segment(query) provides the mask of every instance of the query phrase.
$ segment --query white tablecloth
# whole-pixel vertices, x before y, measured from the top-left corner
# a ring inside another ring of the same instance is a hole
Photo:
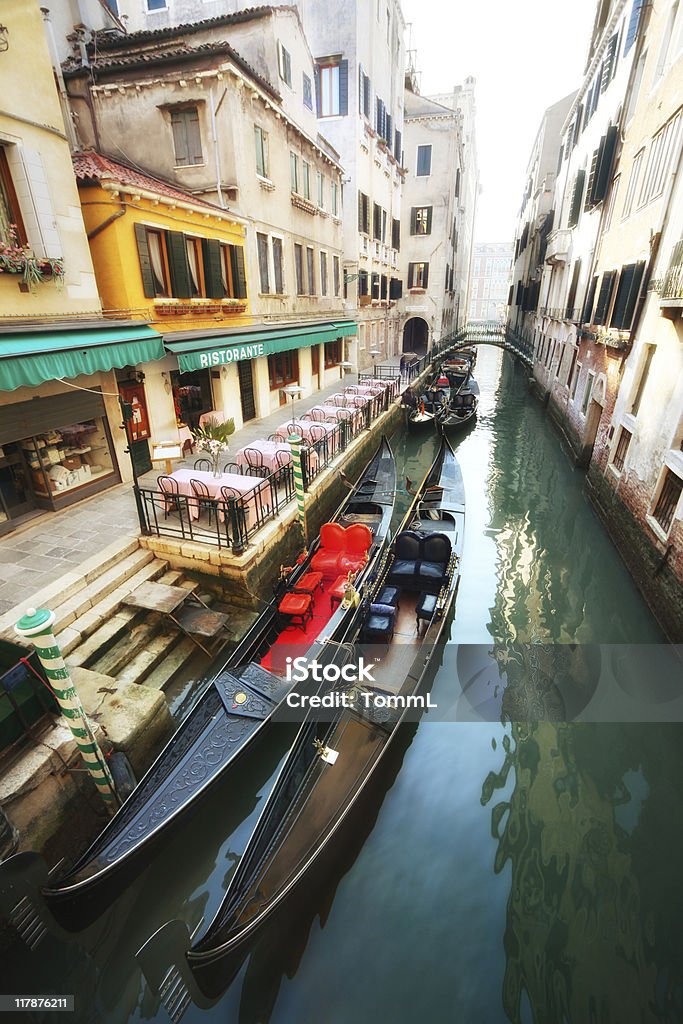
[[[212,410],[202,414],[199,418],[199,428],[203,427],[207,421],[212,420],[219,424],[227,421],[231,417],[222,410]]]
[[[177,481],[180,494],[185,495],[192,499],[194,495],[190,483],[191,479],[199,480],[206,485],[210,496],[215,499],[221,500],[220,488],[224,486],[230,487],[242,494],[246,494],[254,490],[259,484],[263,485],[260,489],[260,499],[262,506],[272,506],[272,498],[270,486],[265,478],[229,473],[223,473],[217,477],[211,472],[188,469],[179,469],[170,474],[173,479]],[[250,526],[256,515],[256,496],[252,495],[245,503],[247,518],[247,525]],[[192,500],[188,502],[192,519],[197,519],[200,513],[200,509],[197,501]],[[219,510],[220,519],[223,520],[223,513]]]
[[[311,413],[316,412],[321,412],[327,418],[333,418],[337,420],[348,419],[353,418],[355,408],[346,407],[342,407],[331,405],[319,405],[310,410]]]

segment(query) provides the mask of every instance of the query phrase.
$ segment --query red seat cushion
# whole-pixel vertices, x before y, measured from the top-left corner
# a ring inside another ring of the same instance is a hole
[[[363,569],[367,561],[367,557],[361,554],[342,554],[338,560],[338,568],[343,572],[347,573],[351,571],[357,572]]]
[[[344,551],[349,554],[357,554],[367,552],[372,544],[372,533],[370,529],[367,525],[361,523],[357,523],[347,527],[345,531],[345,536]]]
[[[322,584],[323,576],[322,572],[306,572],[294,586],[293,588],[295,592],[311,592],[313,591]]]
[[[335,551],[339,552],[345,548],[346,536],[346,532],[344,527],[337,523],[326,523],[321,526],[320,533],[320,547],[330,551]]]
[[[308,609],[311,603],[311,596],[307,594],[288,593],[282,598],[277,610],[284,614],[295,615],[303,615]]]
[[[340,570],[339,566],[340,552],[336,551],[319,550],[313,557],[311,561],[311,566],[315,571],[320,573],[327,579],[333,578],[338,575]]]
[[[348,582],[348,575],[344,574],[337,577],[329,591],[331,597],[335,597],[340,599],[343,599]]]

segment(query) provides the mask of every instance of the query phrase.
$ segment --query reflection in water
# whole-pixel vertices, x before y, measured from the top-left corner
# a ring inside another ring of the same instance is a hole
[[[515,782],[511,797],[492,806],[491,827],[497,846],[493,870],[500,874],[508,861],[512,870],[504,940],[506,959],[503,993],[504,1013],[515,1024],[523,1019],[522,1008],[528,1000],[535,1022],[637,1022],[644,1024],[680,1021],[683,1015],[682,942],[678,913],[683,899],[683,883],[677,860],[683,838],[680,810],[683,791],[680,772],[680,731],[678,727],[531,724],[513,724],[504,741],[505,757],[499,772],[488,774],[482,788],[481,802],[488,805],[514,769]]]

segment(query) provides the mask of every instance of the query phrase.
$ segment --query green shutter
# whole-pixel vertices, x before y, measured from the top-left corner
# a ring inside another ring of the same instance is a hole
[[[348,115],[348,60],[342,60],[339,64],[339,111],[340,115]]]
[[[204,267],[204,275],[207,298],[222,298],[226,295],[223,281],[221,263],[221,248],[219,240],[207,239],[202,239],[202,251]]]
[[[411,230],[411,235],[415,235],[417,232],[417,208],[411,208],[411,225],[410,232]]]
[[[151,298],[155,297],[154,277],[152,271],[151,262],[145,227],[137,222],[134,227],[137,244],[144,293],[145,297]]]
[[[242,246],[230,245],[230,256],[235,298],[247,298],[247,293],[244,254],[244,250]]]
[[[432,213],[433,207],[427,207],[427,229],[426,233],[431,235],[432,221]]]
[[[184,233],[167,231],[166,236],[167,249],[171,281],[171,289],[173,297],[185,299],[192,297],[192,288]]]

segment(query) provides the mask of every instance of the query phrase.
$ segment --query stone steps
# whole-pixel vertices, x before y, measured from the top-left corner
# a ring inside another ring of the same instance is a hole
[[[139,548],[108,568],[83,588],[54,607],[56,634],[71,624],[122,586],[126,584],[155,557],[152,553]]]
[[[161,668],[166,660],[179,644],[183,635],[179,630],[172,628],[156,634],[116,675],[117,684],[128,683],[139,683],[143,682],[148,685],[148,678],[155,669]],[[179,669],[192,653],[182,652],[182,660],[178,665]]]
[[[165,689],[185,665],[199,650],[190,637],[182,636],[178,643],[156,667],[145,677],[144,684],[148,688],[161,690]]]

